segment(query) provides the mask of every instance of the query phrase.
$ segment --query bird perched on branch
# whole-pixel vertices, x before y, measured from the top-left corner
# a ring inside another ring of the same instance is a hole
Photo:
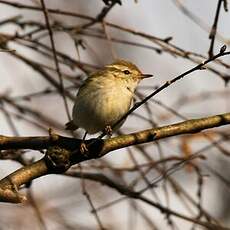
[[[83,139],[84,140],[87,133],[92,134],[106,130],[111,132],[111,127],[115,125],[112,130],[117,129],[123,124],[125,119],[121,121],[120,120],[129,110],[133,99],[135,90],[139,83],[142,79],[151,77],[152,75],[148,74],[144,74],[139,70],[137,66],[130,62],[123,60],[117,60],[117,61],[104,67],[100,70],[90,75],[79,89],[74,105],[72,114],[73,120],[67,123],[66,126],[66,130],[74,130],[80,127],[83,128],[86,132]]]

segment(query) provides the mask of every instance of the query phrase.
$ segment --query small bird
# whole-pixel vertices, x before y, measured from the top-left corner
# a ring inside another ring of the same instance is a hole
[[[83,139],[84,140],[87,133],[92,134],[106,130],[110,133],[112,125],[116,125],[113,130],[117,129],[124,123],[123,119],[118,125],[116,123],[128,112],[131,106],[135,90],[142,79],[152,77],[150,74],[142,74],[138,67],[132,63],[124,60],[118,60],[113,63],[106,66],[100,70],[90,75],[79,89],[76,98],[72,113],[73,120],[67,123],[66,126],[66,130],[74,130],[78,128],[83,128],[86,132]]]

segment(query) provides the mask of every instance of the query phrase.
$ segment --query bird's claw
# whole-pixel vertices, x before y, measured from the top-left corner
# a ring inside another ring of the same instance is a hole
[[[112,126],[107,125],[109,126],[106,126],[104,130],[107,135],[111,137],[112,135],[112,131],[113,131],[111,127]]]
[[[84,156],[88,157],[88,151],[89,151],[85,143],[83,141],[80,145],[80,150],[81,154],[86,155]]]

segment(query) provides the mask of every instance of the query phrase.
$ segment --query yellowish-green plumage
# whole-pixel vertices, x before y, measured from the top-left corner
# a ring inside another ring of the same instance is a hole
[[[78,91],[73,109],[73,120],[72,125],[85,129],[89,134],[93,134],[103,130],[108,126],[111,126],[117,122],[123,115],[127,113],[130,108],[132,101],[134,92],[140,80],[146,77],[150,77],[150,75],[143,75],[136,65],[135,65],[130,62],[122,60],[119,60],[109,65],[106,65],[103,69],[91,74],[85,81]],[[124,121],[123,121],[118,126],[117,124],[116,129],[122,125]],[[67,122],[67,127],[71,129],[69,124]]]

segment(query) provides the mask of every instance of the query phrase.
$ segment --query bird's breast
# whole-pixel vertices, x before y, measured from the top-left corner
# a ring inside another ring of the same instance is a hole
[[[94,87],[89,87],[92,89],[89,91],[86,86],[85,89],[80,92],[80,95],[77,96],[75,104],[73,111],[73,118],[75,123],[80,127],[84,128],[90,133],[95,133],[104,129],[108,125],[113,125],[117,121],[126,113],[127,113],[131,105],[133,95],[126,87],[113,84],[113,81],[105,86],[101,85],[94,85]]]

